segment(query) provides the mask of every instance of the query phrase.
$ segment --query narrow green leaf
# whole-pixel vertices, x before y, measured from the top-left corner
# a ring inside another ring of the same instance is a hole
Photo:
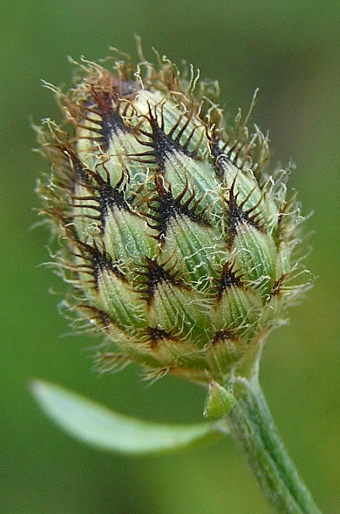
[[[32,385],[32,393],[43,410],[54,422],[76,438],[88,444],[103,449],[126,454],[142,454],[168,452],[188,447],[218,438],[222,432],[226,432],[226,428],[217,422],[206,422],[197,424],[179,425],[171,425],[154,423],[126,416],[112,411],[105,407],[57,385],[41,381],[34,381]]]

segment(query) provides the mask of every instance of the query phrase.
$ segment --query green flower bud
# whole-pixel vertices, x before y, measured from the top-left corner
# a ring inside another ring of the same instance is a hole
[[[307,285],[292,285],[292,280],[300,271],[300,264],[295,255],[302,217],[295,199],[287,199],[286,181],[288,170],[279,170],[270,176],[263,170],[269,156],[268,139],[256,128],[254,134],[250,134],[239,112],[233,128],[225,130],[222,110],[217,106],[218,85],[199,81],[192,73],[181,75],[173,64],[164,58],[157,68],[144,61],[135,68],[130,61],[116,61],[112,72],[94,63],[84,62],[78,66],[76,85],[67,95],[54,87],[65,118],[63,128],[47,119],[38,133],[43,152],[51,164],[51,174],[37,187],[44,204],[43,211],[49,218],[60,245],[55,257],[59,272],[73,289],[67,300],[68,309],[77,312],[77,319],[81,326],[106,335],[104,344],[99,348],[97,359],[104,370],[113,370],[134,361],[142,365],[150,377],[158,377],[168,373],[205,384],[224,384],[236,373],[245,373],[249,361],[254,362],[269,332],[282,321],[286,308]],[[214,397],[222,392],[214,387]]]
[[[209,385],[208,395],[207,396],[204,409],[203,414],[205,418],[210,419],[219,418],[230,411],[235,404],[236,400],[233,394],[229,391],[216,382],[211,382]]]

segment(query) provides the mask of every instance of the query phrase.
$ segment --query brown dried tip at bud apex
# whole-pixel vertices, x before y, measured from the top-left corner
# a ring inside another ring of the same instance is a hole
[[[116,60],[112,72],[86,60],[77,66],[78,74],[75,87],[67,95],[54,88],[65,119],[62,127],[47,119],[38,133],[42,150],[51,165],[51,172],[37,189],[43,200],[43,214],[49,216],[53,233],[57,235],[60,246],[55,258],[59,272],[72,289],[67,301],[69,310],[77,312],[79,325],[106,335],[105,342],[99,349],[98,360],[105,371],[120,368],[131,362],[138,362],[152,378],[169,373],[197,382],[224,384],[233,373],[247,373],[249,362],[254,362],[269,332],[281,323],[286,308],[306,288],[306,284],[294,285],[293,279],[303,271],[295,255],[302,218],[295,198],[288,199],[286,186],[287,170],[278,170],[272,175],[263,171],[269,155],[267,138],[256,128],[251,135],[239,113],[232,128],[225,130],[222,110],[217,106],[218,84],[198,81],[191,70],[181,75],[175,65],[163,58],[157,68],[144,61],[135,67],[130,60]]]

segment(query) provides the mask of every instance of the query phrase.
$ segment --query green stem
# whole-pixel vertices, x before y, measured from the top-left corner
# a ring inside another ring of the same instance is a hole
[[[235,395],[237,399],[237,403],[228,415],[230,424],[231,434],[235,441],[241,449],[246,459],[256,476],[268,500],[278,513],[291,514],[322,514],[315,504],[308,490],[299,476],[295,467],[288,455],[275,426],[256,376],[251,381],[241,380],[235,384]]]

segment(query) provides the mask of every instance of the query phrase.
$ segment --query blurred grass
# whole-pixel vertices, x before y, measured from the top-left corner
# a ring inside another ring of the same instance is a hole
[[[142,383],[135,368],[113,376],[99,376],[92,371],[89,347],[97,342],[85,337],[70,336],[66,322],[57,314],[58,297],[46,294],[49,288],[63,289],[56,277],[38,265],[49,258],[46,251],[47,233],[44,229],[28,230],[37,219],[32,207],[39,205],[33,191],[35,180],[46,166],[30,149],[35,146],[35,136],[29,125],[31,116],[37,124],[42,116],[60,117],[50,92],[41,88],[40,78],[58,85],[71,83],[71,68],[65,57],[98,59],[106,55],[109,44],[135,55],[134,33],[141,35],[147,56],[152,60],[152,45],[179,64],[183,58],[201,68],[201,75],[220,80],[221,102],[232,118],[240,105],[247,110],[255,87],[261,88],[253,118],[263,131],[269,130],[274,151],[272,162],[294,160],[298,166],[290,184],[298,189],[305,213],[316,211],[307,226],[315,232],[311,240],[314,250],[307,262],[318,278],[307,301],[292,312],[291,325],[273,335],[262,360],[262,385],[285,442],[323,512],[332,514],[340,511],[339,370],[339,176],[339,15],[338,2],[296,1],[192,0],[163,3],[154,0],[100,1],[70,0],[3,3],[0,24],[0,96],[1,242],[1,295],[0,324],[2,347],[1,358],[0,513],[4,514],[152,514],[223,514],[270,514],[267,504],[230,440],[172,457],[129,459],[95,452],[66,437],[41,414],[28,393],[28,382],[34,377],[55,381],[125,412],[156,420],[183,421],[200,420],[203,392],[191,385],[166,378],[149,388]]]

